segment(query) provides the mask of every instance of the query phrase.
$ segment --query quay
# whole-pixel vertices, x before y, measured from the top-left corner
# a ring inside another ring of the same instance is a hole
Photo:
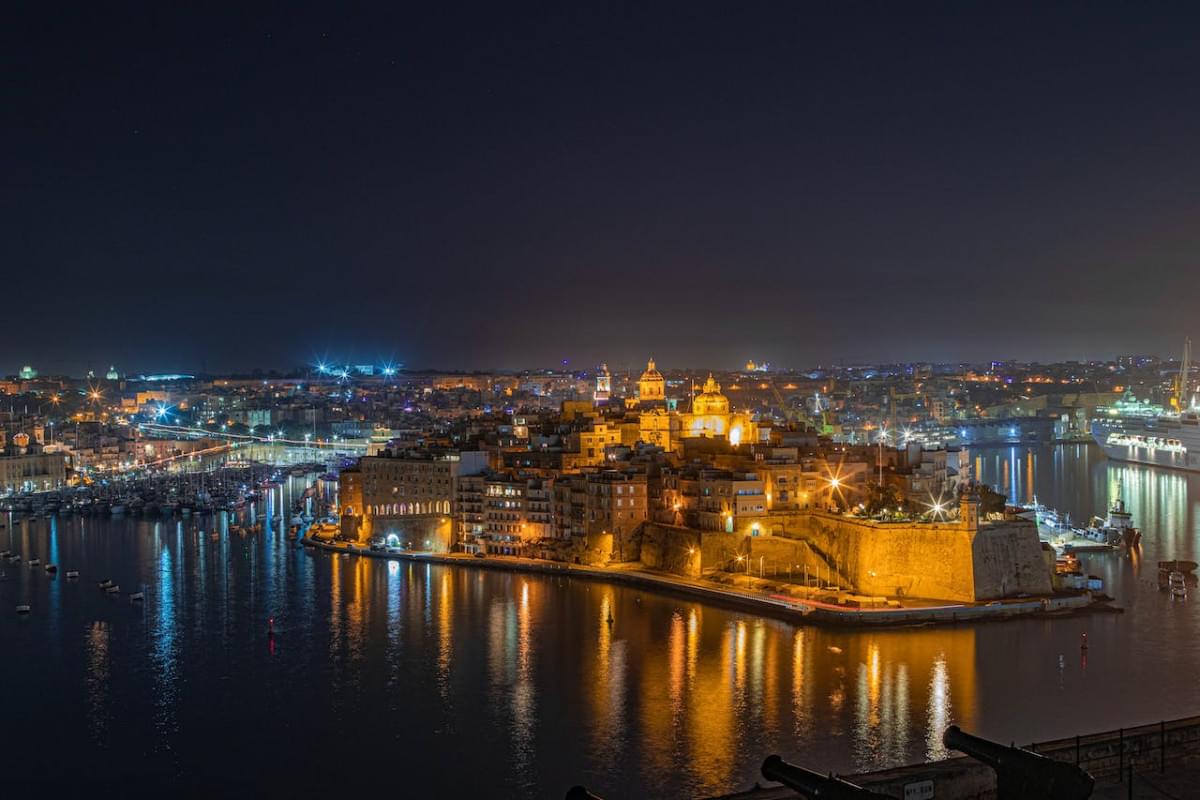
[[[647,570],[638,564],[602,566],[583,565],[513,556],[490,555],[482,558],[466,554],[445,554],[417,551],[381,551],[350,543],[333,543],[319,539],[306,532],[300,541],[304,546],[356,556],[574,577],[612,582],[696,598],[711,603],[761,614],[789,622],[848,627],[903,626],[983,622],[1034,616],[1060,616],[1098,611],[1119,612],[1088,594],[1028,598],[975,604],[959,603],[897,607],[857,608],[718,585],[699,579]]]

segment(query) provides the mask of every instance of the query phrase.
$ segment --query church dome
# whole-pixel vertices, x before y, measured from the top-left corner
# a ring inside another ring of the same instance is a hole
[[[655,362],[653,358],[648,361],[647,368],[642,374],[638,383],[639,398],[644,402],[656,402],[665,400],[665,380],[663,376],[656,368]]]
[[[704,385],[702,393],[696,396],[693,402],[693,413],[698,415],[723,414],[729,414],[729,401],[720,391],[720,387],[710,373]]]
[[[641,375],[640,381],[663,380],[663,376],[656,368],[655,360],[652,358],[648,360],[647,368]]]

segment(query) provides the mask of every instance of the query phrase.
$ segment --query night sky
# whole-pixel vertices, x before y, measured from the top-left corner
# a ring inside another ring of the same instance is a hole
[[[795,367],[845,361],[1091,358],[1145,350],[1174,356],[1184,335],[1200,335],[1200,18],[1165,15],[1168,6],[1078,4],[1054,10],[1010,4],[582,3],[546,7],[515,3],[243,8],[188,4],[34,4],[8,9],[0,31],[4,74],[3,317],[0,375],[29,362],[44,370],[220,370],[285,367],[326,356],[358,362],[391,358],[413,367],[472,368],[641,363],[651,353],[665,366],[737,367],[749,357]]]

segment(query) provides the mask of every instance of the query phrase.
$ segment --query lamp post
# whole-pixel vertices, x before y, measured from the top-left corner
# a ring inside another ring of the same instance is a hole
[[[878,439],[878,464],[879,486],[882,497],[883,479],[883,462],[882,449],[888,435],[886,424],[881,424],[880,433]]]

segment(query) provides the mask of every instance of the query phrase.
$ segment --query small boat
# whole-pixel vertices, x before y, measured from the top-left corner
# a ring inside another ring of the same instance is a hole
[[[11,562],[16,562],[20,560],[20,554],[16,553],[12,553],[6,557]]]
[[[130,595],[129,599],[134,602],[139,602],[144,601],[144,592],[135,592]]]
[[[47,564],[44,568],[47,573],[57,573],[58,569],[57,565],[51,564]]]
[[[120,593],[120,586],[115,584],[109,586],[105,588],[105,591],[110,594]]]
[[[28,560],[28,565],[32,567],[35,566],[39,566],[41,563],[40,559],[35,557]]]
[[[26,614],[31,612],[31,606],[27,604],[16,605],[16,613],[21,614]]]
[[[98,583],[99,589],[107,589],[113,585],[113,581],[110,579],[104,579]]]
[[[1174,571],[1170,573],[1168,580],[1168,587],[1173,597],[1182,598],[1186,598],[1187,594],[1187,590],[1186,581],[1183,573],[1178,571]]]
[[[66,578],[71,579],[78,579],[80,573],[76,570],[68,570],[65,574]]]

